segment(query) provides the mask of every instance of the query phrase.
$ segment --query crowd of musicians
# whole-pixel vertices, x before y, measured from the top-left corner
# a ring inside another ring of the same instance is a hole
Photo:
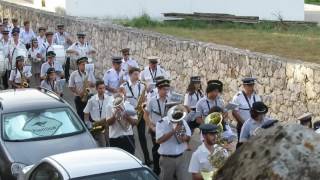
[[[131,58],[129,48],[119,49],[120,56],[109,57],[113,66],[104,73],[103,79],[99,79],[86,70],[90,59],[96,52],[92,46],[87,40],[86,33],[77,33],[77,39],[73,40],[62,24],[56,25],[56,32],[47,31],[47,27],[39,27],[36,34],[31,28],[29,20],[24,22],[21,28],[18,19],[12,19],[10,23],[8,18],[4,18],[0,27],[0,45],[1,51],[6,59],[6,71],[2,78],[3,89],[12,88],[18,89],[31,87],[31,76],[34,81],[34,87],[40,87],[54,92],[60,96],[64,95],[64,88],[59,87],[58,82],[64,80],[74,96],[74,101],[78,115],[83,121],[101,147],[107,146],[120,148],[132,154],[135,154],[135,143],[133,127],[137,127],[138,137],[144,157],[145,164],[153,168],[154,172],[163,180],[177,179],[186,180],[189,172],[194,180],[203,179],[201,172],[210,171],[215,167],[208,161],[208,156],[215,151],[215,146],[218,142],[218,134],[227,141],[222,146],[229,152],[235,151],[234,144],[240,145],[248,140],[257,133],[256,130],[270,120],[266,115],[269,108],[262,102],[262,98],[255,92],[255,85],[257,79],[250,77],[244,77],[239,91],[227,105],[223,97],[223,82],[218,80],[202,81],[200,76],[192,76],[184,95],[179,96],[171,85],[169,73],[159,65],[160,59],[155,56],[148,57],[149,64],[141,70],[138,63],[135,59]],[[201,131],[201,144],[193,153],[190,163],[185,160],[185,152],[193,149],[189,144],[190,138],[198,127]],[[56,61],[56,53],[53,45],[63,46],[66,53],[66,61],[62,64]],[[206,123],[206,118],[215,113],[221,114],[222,121],[218,124]],[[312,127],[310,113],[300,118],[302,124]],[[151,150],[152,159],[149,155],[146,132],[151,135],[153,146]],[[70,68],[71,55],[75,56],[76,70],[69,74]],[[231,116],[237,121],[236,129],[237,135],[229,125]],[[17,53],[26,51],[26,55]],[[206,88],[201,88],[204,83]],[[222,129],[218,130],[220,124]],[[319,123],[314,125],[319,127]]]

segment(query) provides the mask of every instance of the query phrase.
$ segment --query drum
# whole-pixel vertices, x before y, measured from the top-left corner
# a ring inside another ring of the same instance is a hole
[[[21,56],[22,56],[26,59],[24,60],[27,60],[27,54],[28,54],[26,49],[19,48],[15,49],[15,50],[13,54],[12,61],[12,69],[15,68],[16,61],[16,57]]]
[[[8,67],[8,59],[6,58],[5,57],[2,51],[0,51],[0,76],[3,76],[5,73]]]
[[[52,45],[53,48],[55,53],[56,53],[56,58],[54,59],[62,65],[64,65],[66,60],[66,55],[65,50],[63,45]]]

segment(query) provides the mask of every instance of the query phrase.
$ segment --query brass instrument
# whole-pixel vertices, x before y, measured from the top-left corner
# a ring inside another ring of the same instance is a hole
[[[145,99],[145,94],[147,90],[147,86],[146,83],[141,81],[140,83],[144,85],[144,89],[140,95],[138,99],[136,108],[135,108],[137,112],[138,120],[137,119],[137,123],[138,125],[143,117],[144,113],[144,109],[145,103],[144,105]]]
[[[187,115],[187,111],[185,107],[181,104],[171,107],[168,111],[167,116],[173,124],[173,127],[175,130],[176,126],[181,125],[181,129],[175,133],[175,136],[178,143],[179,144],[183,143],[180,138],[186,134],[186,129],[184,125],[183,120],[186,116]]]
[[[21,84],[23,88],[28,88],[29,86],[29,84],[26,77],[21,70],[20,72],[19,70],[21,77]]]
[[[222,126],[223,117],[222,113],[218,112],[214,112],[210,114],[205,118],[205,124],[212,124],[218,126],[218,132],[221,133],[223,132],[223,124]]]
[[[122,110],[121,112],[116,114],[116,121],[119,122],[120,126],[122,127],[124,131],[128,131],[129,130],[131,126],[129,122],[125,119],[122,117],[126,114],[130,116],[132,115],[136,115],[136,111],[130,104],[126,103],[125,104],[125,100],[124,95],[121,94],[114,97],[113,104],[113,110],[117,109],[115,108],[120,108]]]
[[[81,98],[82,103],[83,102],[87,102],[89,97],[90,90],[89,85],[88,76],[86,76],[83,83],[83,87],[82,90],[84,94]]]
[[[103,133],[107,125],[107,123],[106,119],[102,119],[104,120],[93,122],[92,124],[92,128],[90,130],[91,133],[94,134]]]

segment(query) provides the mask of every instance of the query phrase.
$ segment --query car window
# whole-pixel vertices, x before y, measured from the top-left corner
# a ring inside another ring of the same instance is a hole
[[[47,163],[42,163],[33,171],[29,179],[30,180],[63,180],[63,179],[60,173],[53,167],[49,164]]]
[[[156,177],[149,169],[145,168],[137,168],[139,169],[126,170],[114,172],[107,173],[103,174],[99,174],[90,176],[83,177],[72,179],[73,180],[159,180]]]
[[[80,122],[69,108],[57,108],[53,109],[46,109],[34,111],[22,112],[12,113],[8,114],[4,114],[2,118],[2,131],[4,140],[13,141],[23,141],[40,139],[53,138],[56,136],[66,135],[71,133],[75,133],[83,131],[83,127]]]

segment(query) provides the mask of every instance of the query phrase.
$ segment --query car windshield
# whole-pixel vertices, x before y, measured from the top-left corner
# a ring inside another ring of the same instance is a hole
[[[157,178],[155,176],[149,169],[145,168],[139,168],[137,169],[125,170],[121,171],[113,172],[102,174],[93,175],[91,176],[81,177],[73,179],[71,180],[157,180]]]
[[[40,110],[23,112],[10,113],[2,115],[2,136],[4,140],[11,141],[28,141],[42,139],[47,139],[70,134],[78,133],[83,131],[83,127],[72,111],[68,108],[57,108],[53,109],[44,109]]]

